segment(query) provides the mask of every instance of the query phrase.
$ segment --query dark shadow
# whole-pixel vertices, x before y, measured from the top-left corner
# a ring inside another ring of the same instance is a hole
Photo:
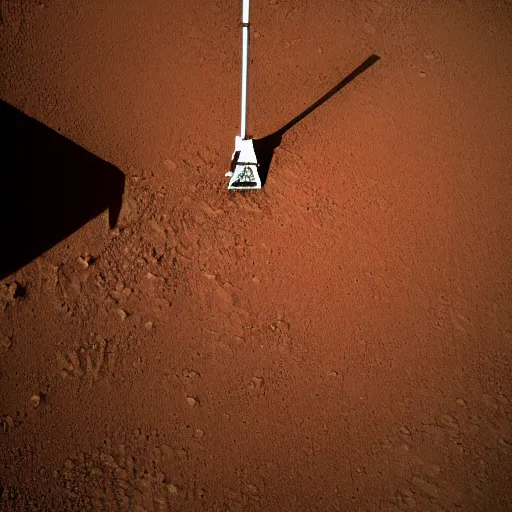
[[[262,182],[262,187],[265,184],[275,150],[281,143],[284,134],[303,119],[331,98],[338,92],[379,60],[379,56],[373,54],[347,76],[309,107],[277,131],[261,139],[256,139],[253,141],[256,155],[259,165],[258,171]]]
[[[31,261],[70,235],[105,210],[109,209],[109,223],[111,228],[116,225],[121,208],[125,179],[124,175],[119,169],[95,156],[68,139],[8,104],[0,99],[0,279],[4,278]]]

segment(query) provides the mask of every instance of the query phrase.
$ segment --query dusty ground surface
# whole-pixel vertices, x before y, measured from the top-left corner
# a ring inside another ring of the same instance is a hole
[[[275,154],[266,187],[260,193],[227,193],[225,177],[239,120],[239,2],[151,1],[1,0],[0,98],[124,172],[127,181],[117,229],[110,230],[105,212],[1,282],[0,316],[0,506],[1,510],[268,511],[345,510],[512,511],[511,351],[512,91],[512,4],[507,0],[450,2],[254,0],[250,132],[260,138],[282,127],[374,53],[381,59],[287,133]],[[2,239],[1,252],[15,250]]]

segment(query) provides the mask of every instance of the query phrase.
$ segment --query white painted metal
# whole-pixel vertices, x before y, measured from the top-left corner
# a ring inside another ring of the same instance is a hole
[[[242,72],[241,95],[241,134],[242,140],[246,138],[247,110],[247,97],[248,75],[248,56],[249,34],[249,28],[244,25],[242,36],[243,41],[242,52]]]
[[[235,138],[235,151],[233,152],[231,170],[225,174],[230,177],[228,189],[261,189],[261,180],[258,171],[258,163],[254,148],[253,139],[246,139],[247,107],[248,69],[249,37],[249,7],[250,0],[242,0],[242,72],[241,95],[241,134]]]

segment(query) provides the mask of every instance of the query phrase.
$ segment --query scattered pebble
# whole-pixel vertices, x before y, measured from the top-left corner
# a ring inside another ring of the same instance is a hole
[[[420,71],[419,74],[420,77],[422,78],[426,77],[426,73],[422,71]]]
[[[405,426],[401,426],[400,428],[400,432],[404,435],[410,436],[411,435],[411,431]]]
[[[12,344],[11,338],[5,335],[1,334],[0,335],[0,347],[7,350],[11,348]]]
[[[194,435],[195,438],[199,439],[203,438],[205,433],[202,429],[199,428],[195,430]]]
[[[199,377],[200,375],[199,373],[193,370],[184,369],[182,373],[185,378],[193,379]]]
[[[127,313],[122,309],[118,309],[117,312],[118,315],[123,322],[127,317]]]
[[[258,488],[255,486],[251,484],[247,484],[247,489],[250,493],[254,495],[258,494]]]
[[[167,490],[169,494],[173,495],[177,495],[179,491],[178,487],[174,484],[173,485],[172,483],[167,485]]]
[[[196,407],[198,405],[198,401],[196,398],[189,396],[186,397],[186,398],[188,405],[192,408]]]
[[[253,378],[252,376],[249,386],[252,389],[260,389],[263,387],[264,383],[264,379],[259,377],[254,376]]]
[[[433,498],[438,498],[439,493],[436,486],[416,476],[414,476],[411,481],[412,485],[417,488],[425,494]]]
[[[87,269],[90,265],[92,262],[92,257],[89,255],[85,255],[87,256],[80,256],[77,258],[77,262],[85,269]]]
[[[463,399],[459,398],[456,400],[457,404],[458,404],[463,407],[467,407],[466,401]]]
[[[15,300],[23,297],[26,295],[26,291],[24,287],[18,283],[17,282],[13,282],[8,285],[7,290],[10,300]]]
[[[338,376],[338,372],[334,371],[330,371],[328,375],[330,376],[328,377],[336,378]]]
[[[147,330],[151,330],[153,326],[153,322],[152,321],[149,321],[145,322],[144,326]]]
[[[4,433],[8,431],[8,429],[12,429],[14,426],[14,421],[12,417],[10,416],[1,416],[0,419],[0,424]]]
[[[41,401],[41,397],[39,394],[35,394],[31,396],[30,400],[34,408],[36,408],[40,405]]]
[[[323,53],[323,49],[322,48],[318,48],[318,54],[322,55]]]
[[[509,401],[507,397],[505,395],[501,394],[500,393],[497,397],[497,401],[503,405],[508,405]]]
[[[254,31],[254,35],[253,35],[255,39],[256,39],[261,37],[261,35],[258,31]]]

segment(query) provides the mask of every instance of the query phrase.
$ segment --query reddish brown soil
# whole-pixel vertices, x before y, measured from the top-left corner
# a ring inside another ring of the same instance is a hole
[[[118,229],[108,230],[106,212],[1,282],[0,303],[0,506],[1,510],[268,511],[434,510],[512,511],[511,346],[512,337],[511,236],[512,208],[512,4],[507,0],[449,2],[253,0],[253,34],[249,128],[254,137],[263,137],[285,125],[374,53],[382,58],[286,134],[274,157],[265,189],[251,193],[227,192],[225,176],[239,124],[239,2],[153,1],[1,0],[0,98],[120,169],[127,177]],[[1,252],[16,250],[2,239]],[[88,269],[78,259],[93,256]]]

